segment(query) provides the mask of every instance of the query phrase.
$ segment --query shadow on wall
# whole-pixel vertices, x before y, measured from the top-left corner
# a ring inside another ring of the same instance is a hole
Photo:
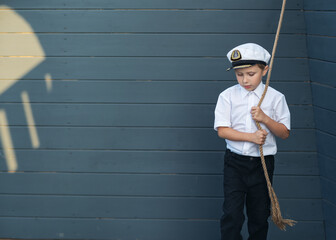
[[[39,135],[35,125],[34,116],[30,101],[30,94],[29,90],[20,88],[13,91],[13,88],[21,82],[23,77],[42,63],[45,59],[45,53],[30,24],[22,17],[13,10],[7,6],[1,5],[0,9],[6,9],[6,23],[12,23],[25,31],[20,34],[25,34],[25,46],[17,46],[17,43],[11,42],[8,38],[12,34],[3,34],[0,38],[0,51],[1,55],[0,62],[0,98],[7,94],[11,94],[10,102],[19,100],[22,104],[22,108],[29,134],[32,148],[37,149],[40,145]],[[6,104],[2,104],[0,111],[0,134],[2,147],[7,166],[8,172],[15,172],[18,168],[18,164],[15,152],[15,141],[13,141],[13,135],[10,129],[11,121],[8,119],[12,118],[6,110]],[[35,56],[14,56],[10,55],[12,49],[23,48],[29,46],[34,49]],[[52,80],[50,74],[46,73],[44,77],[45,79],[46,89],[41,89],[41,91],[52,92]],[[23,114],[17,114],[15,117],[21,116]]]

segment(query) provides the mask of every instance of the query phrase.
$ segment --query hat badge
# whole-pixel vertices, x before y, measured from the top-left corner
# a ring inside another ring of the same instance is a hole
[[[241,57],[242,59],[241,54],[239,50],[234,50],[231,55],[231,61],[237,61],[241,59]]]

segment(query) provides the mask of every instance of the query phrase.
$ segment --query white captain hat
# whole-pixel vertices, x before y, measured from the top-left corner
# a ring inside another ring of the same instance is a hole
[[[269,61],[271,56],[268,51],[259,45],[254,43],[248,43],[237,46],[230,51],[228,52],[227,57],[232,64],[232,66],[226,70],[228,71],[232,69],[245,68],[250,67],[256,64],[260,64],[267,65]]]

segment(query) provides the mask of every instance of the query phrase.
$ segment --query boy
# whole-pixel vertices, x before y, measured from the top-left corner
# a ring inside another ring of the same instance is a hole
[[[268,62],[271,57],[267,50],[254,43],[246,43],[233,49],[226,55],[233,66],[227,70],[234,69],[238,83],[222,92],[219,96],[215,111],[215,120],[214,127],[220,137],[226,139],[227,147],[224,160],[224,194],[223,215],[221,219],[221,240],[242,240],[241,229],[244,222],[244,206],[246,200],[246,210],[248,221],[249,240],[267,240],[268,220],[270,213],[270,202],[266,182],[261,164],[259,145],[262,144],[269,177],[272,183],[274,164],[274,156],[277,151],[275,136],[285,139],[289,136],[290,126],[290,113],[284,95],[269,86],[266,95],[260,108],[256,107],[265,88],[261,78],[268,72]],[[255,121],[259,121],[263,129],[258,131]]]

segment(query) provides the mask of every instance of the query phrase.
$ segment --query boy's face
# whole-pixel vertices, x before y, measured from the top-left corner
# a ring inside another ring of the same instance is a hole
[[[256,89],[262,80],[262,77],[265,76],[268,70],[268,66],[267,65],[263,71],[258,65],[254,65],[252,66],[247,68],[237,69],[235,71],[236,77],[239,84],[244,88],[249,91],[252,91]]]

